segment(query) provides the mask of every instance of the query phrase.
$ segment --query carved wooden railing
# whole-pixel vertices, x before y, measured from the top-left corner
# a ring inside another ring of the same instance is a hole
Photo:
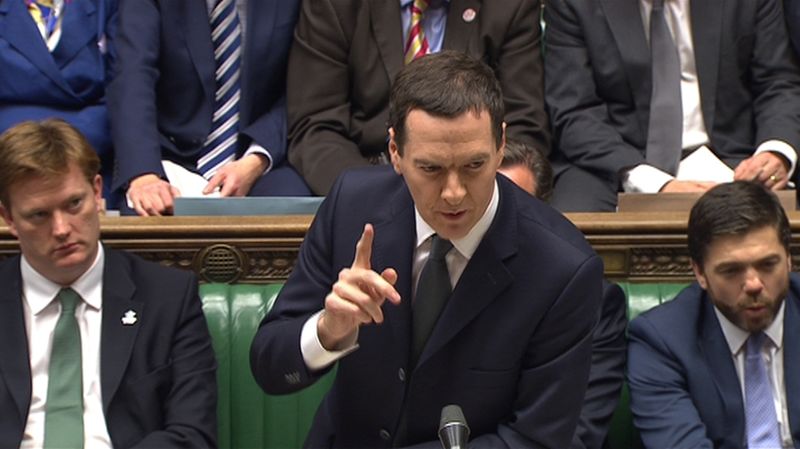
[[[102,217],[101,224],[103,241],[109,246],[129,251],[165,265],[194,270],[204,282],[236,282],[259,283],[281,282],[287,278],[296,260],[300,244],[311,221],[311,216],[247,216],[240,217]],[[687,213],[576,213],[567,215],[585,235],[604,261],[607,275],[610,279],[648,282],[657,281],[687,281],[692,279],[686,242]],[[0,259],[18,251],[17,242],[6,227],[0,225]],[[800,247],[800,212],[790,212],[794,252]],[[800,260],[794,256],[795,267]]]

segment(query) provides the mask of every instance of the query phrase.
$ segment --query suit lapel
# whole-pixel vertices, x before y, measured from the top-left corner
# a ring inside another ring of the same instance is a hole
[[[119,254],[104,246],[105,256],[105,264],[103,276],[103,304],[100,359],[101,369],[101,385],[104,410],[108,410],[108,406],[117,390],[128,363],[134,343],[140,327],[139,321],[131,325],[123,325],[122,318],[129,311],[134,311],[139,320],[146,319],[146,313],[142,302],[133,300],[135,288],[128,265]]]
[[[616,49],[619,51],[636,106],[642,116],[648,117],[651,92],[651,73],[650,52],[645,32],[638,0],[600,0],[601,4],[616,45]]]
[[[183,35],[196,70],[201,81],[207,98],[211,101],[214,97],[216,86],[215,76],[216,64],[214,58],[214,54],[208,10],[205,0],[191,0],[174,4],[170,2],[163,2],[161,7],[171,7],[179,10],[174,14],[183,30]]]
[[[793,288],[786,301],[783,331],[785,396],[787,400],[790,427],[795,445],[800,447],[800,410],[800,308],[798,296]]]
[[[66,83],[62,76],[23,1],[19,0],[0,2],[0,37],[2,37],[34,66],[49,78],[57,86],[73,98],[75,97],[73,91]]]
[[[480,20],[473,20],[468,22],[463,19],[464,11],[471,9],[478,13],[475,17],[480,17],[479,13],[481,6],[481,0],[451,0],[449,7],[444,38],[442,45],[443,49],[454,50],[460,51],[469,54],[474,57],[481,58],[483,55],[478,52],[478,46],[476,40],[479,35],[478,29]]]
[[[500,192],[500,202],[492,224],[467,265],[431,334],[419,361],[420,365],[450,341],[512,282],[513,278],[506,266],[505,260],[516,253],[517,224],[516,205],[509,189],[503,187],[503,182],[497,181]]]
[[[98,21],[97,12],[94,3],[86,1],[78,1],[69,3],[65,8],[62,21],[62,29],[68,31],[61,38],[53,53],[54,59],[59,62],[61,68],[64,66],[81,50],[87,47],[92,40],[97,40],[96,34]]]
[[[724,0],[705,0],[701,1],[693,1],[690,6],[692,27],[693,43],[703,117],[706,128],[710,135],[714,123],[718,71],[721,46],[720,42],[722,30],[722,20],[724,8]]]
[[[0,272],[0,278],[10,282],[0,292],[0,342],[4,342],[0,347],[0,384],[5,383],[18,409],[21,422],[24,423],[30,405],[31,389],[31,378],[27,336],[24,324],[20,267],[20,260],[18,256],[4,263]]]
[[[713,381],[717,389],[717,397],[724,405],[720,412],[720,419],[726,430],[725,435],[733,443],[732,448],[738,445],[743,441],[745,424],[744,419],[744,407],[740,382],[732,359],[730,350],[721,328],[710,300],[704,292],[700,300],[702,309],[699,324],[700,328],[698,333],[701,337],[698,343],[701,354],[706,362],[705,366],[708,371],[708,375]]]
[[[371,0],[370,7],[370,15],[373,26],[373,30],[381,30],[373,33],[390,83],[403,66],[403,50],[404,44],[399,2],[398,0]]]
[[[395,355],[405,364],[409,357],[409,347],[411,339],[411,327],[412,271],[413,257],[416,241],[414,206],[408,191],[405,187],[389,201],[393,205],[391,215],[384,220],[373,224],[375,231],[375,239],[373,245],[373,267],[379,272],[383,269],[389,267],[395,268],[399,274],[396,288],[401,297],[401,304],[397,306],[387,303],[383,308],[385,324],[391,327],[396,348],[402,348],[400,353]]]

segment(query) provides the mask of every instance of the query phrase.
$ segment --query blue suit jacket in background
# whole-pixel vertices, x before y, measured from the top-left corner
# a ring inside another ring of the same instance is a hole
[[[105,87],[114,59],[114,37],[116,30],[117,9],[115,0],[83,0],[70,2],[65,6],[62,22],[62,37],[51,55],[23,0],[0,0],[0,132],[26,120],[39,120],[56,116],[67,121],[83,133],[100,156],[103,164],[105,178],[109,181],[113,162],[113,156],[108,115],[105,98]]]

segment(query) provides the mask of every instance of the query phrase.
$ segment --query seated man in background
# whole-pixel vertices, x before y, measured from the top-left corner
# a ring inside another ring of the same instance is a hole
[[[506,176],[521,188],[533,196],[547,203],[552,195],[553,181],[553,172],[549,161],[540,151],[520,141],[508,137],[504,150],[504,155],[498,172]]]
[[[589,374],[592,331],[598,313],[602,279],[602,262],[571,222],[498,175],[505,140],[501,89],[490,67],[460,52],[448,51],[418,59],[401,70],[391,90],[389,150],[394,170],[385,166],[348,171],[341,176],[322,205],[302,245],[297,265],[256,335],[251,350],[251,364],[256,381],[270,394],[288,393],[305,388],[338,364],[335,383],[321,404],[305,444],[309,447],[374,448],[424,444],[435,447],[440,410],[447,404],[460,404],[472,433],[471,447],[566,447],[573,438]]]
[[[131,208],[141,215],[172,214],[174,197],[181,195],[258,196],[308,195],[310,191],[297,173],[286,162],[286,121],[285,98],[286,63],[300,0],[170,0],[120,0],[118,67],[109,90],[109,101],[117,160],[114,188],[125,191],[127,197],[121,209]]]
[[[574,449],[583,448],[603,448],[614,411],[618,403],[623,382],[627,347],[625,333],[627,323],[625,294],[619,286],[604,280],[600,314],[592,336],[592,362],[589,381],[576,432],[570,447]],[[498,171],[532,195],[546,202],[552,192],[552,169],[547,159],[539,152],[520,142],[507,139],[502,163]]]
[[[757,183],[739,181],[714,187],[699,199],[690,213],[688,228],[689,255],[697,283],[686,288],[676,298],[641,315],[631,322],[628,373],[634,421],[647,448],[794,448],[800,446],[800,277],[791,272],[790,240],[791,232],[786,214],[774,194]]]
[[[104,199],[114,202],[110,189],[113,165],[113,154],[105,93],[105,87],[111,73],[111,66],[114,61],[114,39],[116,31],[117,9],[116,0],[90,0],[73,2],[62,0],[0,0],[0,133],[23,121],[57,117],[65,120],[78,129],[89,141],[101,160],[101,174],[104,180]]]
[[[194,274],[158,265],[99,244],[99,210],[102,180],[98,174],[99,160],[81,134],[61,120],[17,124],[0,136],[0,213],[19,243],[21,255],[0,261],[0,280],[5,287],[0,298],[0,429],[0,448],[139,448],[216,447],[216,395],[215,360]]]
[[[403,65],[418,57],[445,49],[461,51],[488,64],[494,70],[503,90],[506,112],[507,134],[531,145],[545,154],[549,152],[549,127],[544,107],[539,0],[513,0],[476,2],[472,0],[304,0],[289,61],[288,96],[290,160],[317,194],[326,195],[340,173],[348,168],[388,162],[386,151],[390,85]]]
[[[800,71],[788,38],[780,0],[713,0],[692,2],[688,0],[624,0],[608,4],[599,0],[549,0],[544,16],[547,24],[546,97],[557,142],[552,159],[556,176],[553,205],[561,211],[613,211],[616,207],[618,191],[651,193],[662,192],[702,192],[721,180],[754,180],[772,189],[785,188],[793,175],[800,143]]]

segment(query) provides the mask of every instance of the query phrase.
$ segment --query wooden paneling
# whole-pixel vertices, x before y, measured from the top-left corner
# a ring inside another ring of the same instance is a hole
[[[241,217],[102,217],[102,240],[109,246],[129,251],[165,265],[195,270],[204,282],[234,282],[265,283],[285,281],[296,259],[300,245],[312,218],[308,216],[248,216]],[[576,213],[567,215],[584,233],[589,241],[605,262],[607,276],[615,280],[644,281],[686,281],[692,279],[686,242],[686,224],[688,215],[681,212],[663,213]],[[0,259],[19,250],[16,241],[5,226],[0,226]],[[793,235],[793,254],[800,246],[800,212],[790,212]],[[800,259],[794,258],[796,267]]]

